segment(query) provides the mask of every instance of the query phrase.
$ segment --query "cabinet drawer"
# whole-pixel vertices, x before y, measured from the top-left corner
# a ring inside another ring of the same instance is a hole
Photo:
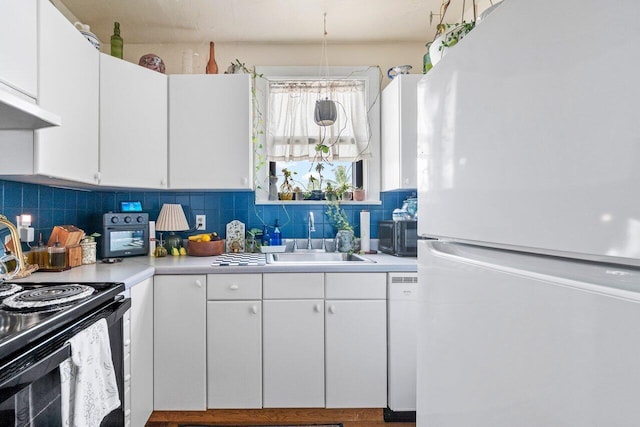
[[[262,274],[209,274],[207,277],[207,300],[246,300],[250,299],[254,300],[262,298]]]
[[[324,273],[273,273],[273,274],[263,274],[263,281],[264,287],[263,291],[264,299],[320,299],[324,298]]]
[[[386,299],[386,273],[326,273],[326,299]]]

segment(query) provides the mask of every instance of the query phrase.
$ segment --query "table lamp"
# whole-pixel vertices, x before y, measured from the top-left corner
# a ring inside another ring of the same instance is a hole
[[[182,207],[180,204],[163,204],[156,223],[156,231],[166,231],[170,232],[169,236],[165,239],[164,246],[170,253],[173,248],[180,248],[182,239],[174,233],[177,231],[185,231],[190,229]]]

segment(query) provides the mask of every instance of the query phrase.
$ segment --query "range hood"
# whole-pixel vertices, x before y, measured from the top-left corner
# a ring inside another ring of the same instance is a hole
[[[27,101],[7,91],[0,89],[0,130],[18,130],[37,129],[46,127],[57,126],[61,125],[61,117],[43,109],[36,104]]]

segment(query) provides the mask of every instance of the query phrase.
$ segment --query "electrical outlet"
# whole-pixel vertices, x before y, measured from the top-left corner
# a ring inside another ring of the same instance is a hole
[[[196,229],[199,230],[206,230],[206,215],[196,215]]]

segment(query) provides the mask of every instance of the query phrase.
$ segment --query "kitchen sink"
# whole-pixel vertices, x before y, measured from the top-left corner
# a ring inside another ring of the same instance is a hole
[[[354,262],[359,262],[374,263],[375,261],[356,254],[343,253],[337,252],[311,251],[295,251],[297,252],[271,253],[266,254],[266,262],[270,264],[340,264]]]

